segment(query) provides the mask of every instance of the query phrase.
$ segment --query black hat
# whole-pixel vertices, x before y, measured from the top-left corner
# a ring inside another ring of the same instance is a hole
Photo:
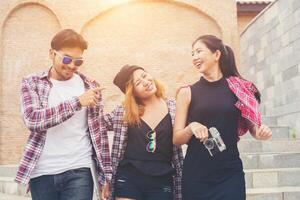
[[[141,67],[136,65],[126,65],[121,68],[121,69],[116,75],[113,81],[114,84],[119,87],[122,92],[125,93],[126,82],[127,84],[128,80],[129,82],[130,76],[135,70],[140,69],[144,70],[145,69]]]

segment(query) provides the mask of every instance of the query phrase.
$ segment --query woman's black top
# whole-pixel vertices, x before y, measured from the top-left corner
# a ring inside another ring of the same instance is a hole
[[[234,106],[238,99],[230,89],[226,80],[224,77],[217,81],[213,82],[209,82],[202,77],[198,82],[191,86],[191,100],[188,112],[188,123],[194,122],[198,122],[204,125],[208,128],[213,127],[217,128],[227,148],[226,150],[217,154],[212,157],[202,142],[193,136],[188,143],[188,147],[184,163],[183,176],[183,180],[185,183],[190,182],[197,182],[210,183],[221,182],[235,173],[242,171],[242,163],[239,157],[239,152],[237,146],[237,136],[238,118],[241,112]]]
[[[154,152],[147,151],[147,146],[149,142],[151,142],[147,135],[150,131],[154,131],[147,125],[147,123],[142,120],[140,126],[128,126],[128,137],[127,146],[125,151],[123,160],[120,163],[119,167],[130,165],[134,167],[140,171],[145,174],[154,176],[163,175],[174,173],[174,169],[171,164],[172,157],[173,153],[172,136],[172,123],[170,114],[168,113],[159,123],[154,129],[156,133],[156,148]]]

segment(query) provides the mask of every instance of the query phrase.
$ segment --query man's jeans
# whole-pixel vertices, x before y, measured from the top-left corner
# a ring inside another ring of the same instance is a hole
[[[52,175],[46,175],[31,179],[30,182],[30,188],[32,200],[92,200],[93,196],[93,182],[91,173],[89,168],[80,168],[78,169],[70,170],[60,174]]]

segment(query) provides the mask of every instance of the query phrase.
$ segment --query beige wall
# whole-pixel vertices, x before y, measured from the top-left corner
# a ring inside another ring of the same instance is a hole
[[[235,0],[152,0],[120,1],[110,0],[75,0],[71,1],[51,0],[34,0],[30,1],[12,0],[0,1],[0,23],[1,29],[0,42],[1,98],[0,110],[1,114],[0,151],[0,164],[17,163],[21,155],[22,149],[28,135],[20,117],[20,82],[22,77],[31,73],[48,69],[51,63],[48,59],[48,51],[52,37],[60,28],[72,28],[82,33],[89,43],[89,48],[85,54],[87,60],[85,65],[82,69],[86,74],[97,80],[107,89],[103,92],[106,110],[111,110],[113,106],[120,103],[122,98],[121,92],[112,83],[112,79],[121,66],[125,64],[137,64],[143,66],[155,76],[165,83],[168,96],[173,96],[175,88],[181,84],[190,83],[196,80],[197,76],[193,70],[191,63],[191,42],[201,34],[214,34],[222,38],[225,42],[238,50],[238,37]]]
[[[238,14],[237,23],[238,21],[238,33],[241,34],[249,23],[257,16],[258,12],[246,12],[244,13]]]

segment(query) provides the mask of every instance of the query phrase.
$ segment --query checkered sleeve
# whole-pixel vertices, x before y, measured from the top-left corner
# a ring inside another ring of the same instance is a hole
[[[103,174],[100,174],[100,186],[102,186],[105,184],[110,182],[111,181],[112,173],[111,160],[109,148],[109,143],[106,125],[105,126],[106,123],[103,111],[103,106],[102,97],[99,102],[99,106],[100,108],[99,112],[100,126],[100,148],[99,148],[101,153],[100,155],[103,168],[102,170],[100,168],[100,173],[103,170]]]
[[[41,103],[38,94],[36,90],[36,86],[35,82],[31,79],[23,79],[21,87],[21,108],[24,122],[28,129],[34,132],[40,132],[45,131],[50,128],[55,126],[65,121],[74,115],[75,111],[80,110],[81,106],[78,97],[73,97],[72,99],[63,102],[54,107],[41,108]]]
[[[109,113],[105,113],[104,116],[104,120],[105,126],[108,131],[113,131],[114,118],[116,114],[116,113],[117,112],[115,108],[113,111]]]
[[[118,163],[117,158],[117,153],[119,150],[121,146],[120,140],[120,136],[121,130],[118,128],[120,128],[122,123],[123,123],[123,117],[122,119],[123,113],[123,111],[122,106],[117,106],[112,112],[104,114],[102,124],[105,124],[106,134],[105,138],[106,136],[107,138],[107,131],[113,131],[114,137],[113,143],[112,146],[112,150],[110,158],[111,158],[110,163],[110,169],[106,171],[106,181],[111,183],[113,176],[113,169],[114,171],[116,167],[116,163]]]
[[[173,178],[174,189],[173,194],[174,192],[174,200],[182,200],[182,179],[183,161],[183,157],[182,148],[175,145],[173,145],[173,149],[172,164],[173,167],[176,171],[176,173]],[[169,99],[168,98],[167,103],[172,120],[172,124],[174,125],[175,121],[175,115],[176,105],[176,101],[173,99]]]
[[[172,164],[176,171],[176,175],[175,173],[173,180],[174,184],[174,200],[182,200],[182,178],[183,160],[183,156],[181,147],[178,147],[174,145],[173,148],[173,153]]]
[[[105,115],[111,117],[111,125],[113,128],[113,135],[114,133],[112,148],[111,156],[112,162],[112,167],[113,171],[111,184],[110,187],[111,194],[110,195],[110,200],[115,199],[114,194],[114,188],[115,176],[118,165],[121,158],[125,150],[124,148],[126,145],[123,140],[125,136],[127,133],[127,129],[123,128],[124,124],[123,117],[124,111],[123,106],[117,106],[109,115]]]

